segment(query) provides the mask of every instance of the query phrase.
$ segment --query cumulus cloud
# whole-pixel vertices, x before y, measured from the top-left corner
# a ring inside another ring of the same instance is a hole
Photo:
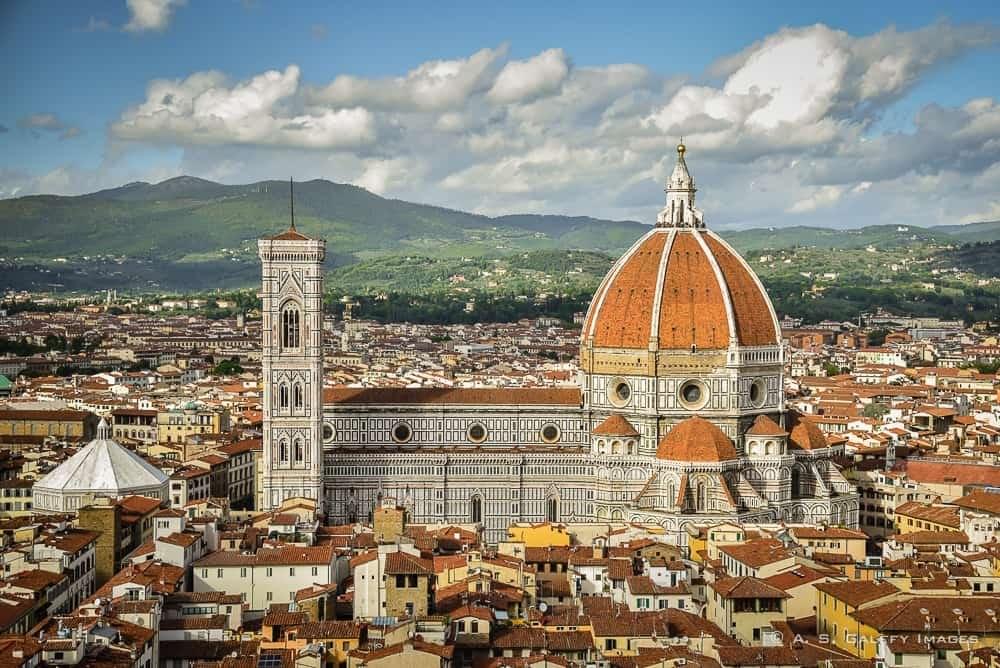
[[[76,137],[81,134],[80,128],[66,122],[53,113],[36,113],[18,119],[18,127],[27,131],[37,138],[41,137],[43,133],[56,135],[61,139],[68,139]]]
[[[299,89],[300,70],[292,64],[283,71],[271,70],[244,81],[232,83],[222,73],[213,71],[196,73],[183,80],[155,80],[148,85],[146,101],[126,111],[112,127],[112,136],[125,140],[140,140],[159,143],[203,144],[255,144],[320,149],[356,147],[372,142],[376,136],[373,114],[362,107],[340,108],[314,108],[297,112],[293,110],[293,97]]]
[[[844,188],[839,186],[823,186],[818,188],[808,197],[799,200],[789,207],[788,212],[793,213],[802,213],[811,212],[819,208],[829,206],[837,202],[844,193]]]
[[[492,83],[501,60],[507,55],[506,45],[493,49],[483,49],[465,59],[429,61],[408,72],[405,76],[382,79],[368,79],[345,75],[338,76],[327,86],[306,90],[306,99],[313,104],[340,106],[362,106],[374,109],[405,111],[410,110],[438,111],[462,106],[472,94],[485,90]]]
[[[186,0],[125,0],[129,11],[129,21],[122,29],[131,32],[162,31],[167,28],[173,15],[175,9],[186,4]]]
[[[500,103],[508,103],[528,100],[543,95],[555,92],[566,78],[571,65],[562,49],[550,49],[526,60],[508,62],[500,72],[487,96]]]
[[[652,221],[661,204],[663,181],[674,165],[673,146],[682,134],[689,148],[689,163],[701,188],[698,196],[710,225],[830,224],[840,226],[905,220],[913,224],[953,222],[989,213],[1000,185],[1000,103],[989,97],[954,106],[926,105],[905,131],[877,132],[882,115],[935,69],[973,49],[996,44],[1000,35],[990,26],[938,23],[910,32],[890,28],[861,37],[820,25],[782,29],[715,63],[707,73],[656,72],[634,62],[580,67],[558,47],[513,60],[506,44],[454,58],[423,62],[396,76],[372,78],[343,73],[328,81],[306,81],[295,64],[235,82],[222,72],[197,72],[183,79],[153,79],[142,98],[111,125],[112,144],[125,149],[137,143],[182,147],[179,171],[242,183],[284,174],[354,183],[384,195],[490,213],[532,210]]]

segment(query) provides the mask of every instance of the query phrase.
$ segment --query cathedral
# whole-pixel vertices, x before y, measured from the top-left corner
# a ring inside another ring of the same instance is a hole
[[[594,295],[582,329],[578,388],[323,388],[323,243],[294,229],[259,241],[262,276],[264,405],[263,504],[269,508],[292,496],[317,498],[329,523],[365,521],[383,498],[394,498],[416,523],[480,523],[488,542],[502,540],[510,522],[626,521],[660,525],[680,543],[688,525],[721,522],[822,522],[857,527],[858,497],[832,460],[837,454],[818,427],[783,406],[783,342],[776,314],[763,285],[747,263],[719,236],[707,229],[681,144],[666,188],[667,200],[653,227],[614,264]]]

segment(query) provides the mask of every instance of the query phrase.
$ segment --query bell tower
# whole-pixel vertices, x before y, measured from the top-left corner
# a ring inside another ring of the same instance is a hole
[[[284,499],[299,496],[314,499],[322,511],[323,495],[322,424],[323,416],[323,262],[325,258],[325,241],[309,238],[295,228],[293,203],[290,228],[278,235],[258,240],[258,249],[262,267],[262,298],[263,444],[263,510],[276,508]]]

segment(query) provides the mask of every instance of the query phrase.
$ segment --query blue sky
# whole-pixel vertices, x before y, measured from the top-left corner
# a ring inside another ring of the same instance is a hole
[[[654,219],[676,135],[685,133],[708,221],[721,226],[807,224],[854,225],[902,220],[920,225],[1000,218],[1000,109],[1000,4],[991,2],[737,3],[506,3],[502,6],[466,3],[369,3],[134,0],[127,2],[9,2],[0,4],[0,56],[8,65],[0,121],[0,197],[43,192],[74,194],[138,179],[156,180],[183,173],[234,183],[289,176],[354,182],[381,194],[490,213],[536,211]]]

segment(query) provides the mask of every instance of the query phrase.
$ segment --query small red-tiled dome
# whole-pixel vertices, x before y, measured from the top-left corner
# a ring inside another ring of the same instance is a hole
[[[768,416],[762,414],[757,417],[751,427],[746,433],[749,436],[781,436],[788,435],[786,431],[772,419]]]
[[[789,444],[791,449],[810,450],[822,449],[829,446],[826,436],[819,426],[796,411],[789,411],[787,419],[790,428],[789,435]]]
[[[660,442],[657,449],[657,458],[666,460],[696,462],[719,462],[737,459],[738,454],[730,438],[718,427],[709,421],[699,417],[692,417],[677,423]]]
[[[613,436],[636,437],[640,435],[634,426],[623,416],[619,414],[612,414],[593,430],[593,435],[608,436]]]

